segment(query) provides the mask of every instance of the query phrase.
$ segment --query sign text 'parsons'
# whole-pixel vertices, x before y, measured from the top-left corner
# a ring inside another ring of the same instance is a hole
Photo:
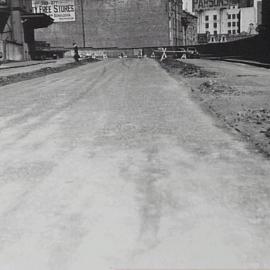
[[[62,22],[75,21],[75,7],[74,0],[32,0],[33,12],[36,13],[44,13],[48,15],[54,19],[54,22]]]
[[[239,1],[237,0],[193,0],[193,10],[195,11],[211,9],[222,8],[226,8],[230,6],[230,5],[234,5],[238,4]]]

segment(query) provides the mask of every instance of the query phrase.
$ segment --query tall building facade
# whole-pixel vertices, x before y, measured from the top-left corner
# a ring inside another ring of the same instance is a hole
[[[184,10],[182,14],[182,19],[183,37],[183,43],[185,46],[196,45],[198,40],[197,39],[198,37],[197,32],[198,34],[197,27],[197,17],[194,15]]]
[[[32,13],[32,5],[31,1],[25,0],[0,0],[0,61],[9,60],[25,60],[30,59],[32,53],[34,48],[34,29],[42,27],[46,27],[54,22],[50,17],[46,15],[41,13],[35,14]]]
[[[74,41],[81,47],[106,48],[134,48],[160,46],[179,45],[183,45],[183,35],[181,23],[182,5],[182,0],[81,0],[55,0],[53,5],[48,4],[47,7],[42,0],[32,0],[35,12],[44,12],[54,17],[55,23],[46,29],[36,30],[36,36],[37,40],[44,40],[44,38],[53,46],[58,46],[71,47]]]
[[[260,20],[260,10],[259,6],[262,0],[232,0],[216,2],[217,4],[214,6],[200,4],[200,0],[193,0],[193,8],[196,13],[198,17],[198,33],[208,35],[208,41],[213,42],[224,42],[236,39],[248,35],[253,35],[258,34],[256,30]],[[210,1],[204,1],[210,4]]]

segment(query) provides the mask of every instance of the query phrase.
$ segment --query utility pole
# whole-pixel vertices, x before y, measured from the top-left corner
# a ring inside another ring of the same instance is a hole
[[[81,8],[81,16],[82,30],[83,46],[84,49],[86,46],[85,32],[85,28],[84,13],[84,3],[83,5],[84,0],[80,0]]]

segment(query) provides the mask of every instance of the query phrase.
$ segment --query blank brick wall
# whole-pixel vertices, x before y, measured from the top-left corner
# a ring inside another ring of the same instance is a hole
[[[169,45],[168,28],[168,23],[167,0],[84,0],[84,13],[86,40],[86,46],[99,48],[104,47],[119,47],[126,48]],[[55,23],[46,29],[41,29],[36,31],[36,40],[45,40],[51,43],[52,46],[60,46],[71,47],[74,40],[81,46],[83,45],[82,38],[82,28],[80,0],[76,0],[76,22]]]

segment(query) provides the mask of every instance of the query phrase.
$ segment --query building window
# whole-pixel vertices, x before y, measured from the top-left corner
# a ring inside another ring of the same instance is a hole
[[[213,15],[213,20],[217,20],[217,15]]]
[[[228,30],[228,34],[231,34],[231,30]]]
[[[214,35],[217,36],[218,35],[217,31],[214,31]]]
[[[213,26],[215,28],[217,28],[217,23],[214,23]]]
[[[233,22],[232,25],[234,28],[236,26],[236,22]]]
[[[228,19],[231,19],[231,14],[228,14]]]
[[[205,16],[205,21],[208,21],[209,20],[209,16]]]
[[[237,16],[238,19],[240,19],[240,13],[238,13]]]
[[[236,30],[233,30],[233,34],[236,34]]]
[[[236,17],[236,15],[234,13],[232,16],[232,19],[235,19]]]
[[[205,25],[205,29],[206,27],[208,30],[209,26],[209,23],[206,23]]]
[[[228,27],[231,27],[231,22],[228,22]]]
[[[240,34],[240,29],[239,30],[238,28],[237,33]]]

